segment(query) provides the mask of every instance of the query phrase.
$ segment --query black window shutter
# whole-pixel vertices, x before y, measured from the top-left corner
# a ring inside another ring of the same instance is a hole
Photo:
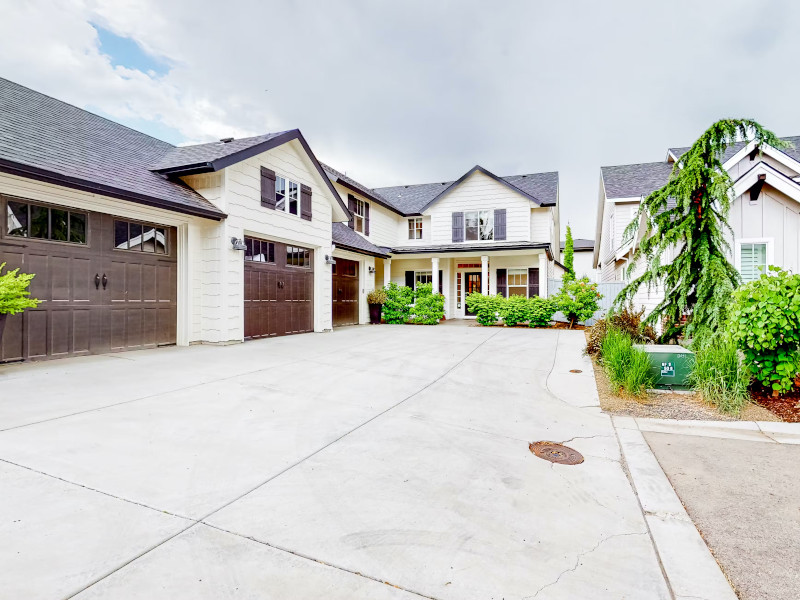
[[[443,270],[439,270],[438,273],[439,285],[438,289],[440,294],[444,294],[443,287]]]
[[[464,212],[452,212],[452,242],[464,242]]]
[[[261,181],[261,205],[270,209],[276,209],[276,204],[275,183],[276,177],[275,172],[263,166],[260,169],[261,173],[260,177]]]
[[[348,225],[350,229],[354,229],[354,214],[356,205],[356,201],[355,197],[348,193],[348,208],[350,212],[350,216]]]
[[[308,186],[301,184],[301,218],[308,221],[312,220],[312,189]]]
[[[497,293],[503,296],[507,296],[507,269],[501,268],[496,269]]]
[[[364,232],[367,237],[370,233],[370,214],[369,203],[364,202],[364,223],[365,221],[364,228]]]
[[[506,209],[494,209],[494,240],[506,240]]]
[[[405,271],[405,283],[406,287],[408,287],[412,289],[414,289],[415,278],[414,275],[414,271]]]
[[[539,275],[539,268],[528,268],[528,293],[529,297],[540,296]]]

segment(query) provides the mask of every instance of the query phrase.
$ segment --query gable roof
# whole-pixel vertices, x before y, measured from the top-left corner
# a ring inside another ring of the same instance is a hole
[[[413,185],[396,186],[374,189],[379,195],[394,206],[405,215],[411,215],[420,214],[436,201],[442,198],[475,172],[480,172],[490,177],[503,185],[524,196],[539,206],[556,206],[558,197],[558,172],[553,172],[519,175],[504,177],[499,177],[480,166],[476,165],[456,181]]]
[[[332,242],[339,248],[382,258],[387,258],[390,254],[382,248],[376,246],[354,231],[347,225],[347,224],[335,222],[332,225]]]
[[[601,167],[602,179],[605,190],[606,199],[627,198],[637,198],[648,195],[666,184],[672,171],[674,164],[664,161],[659,162]]]
[[[780,138],[791,143],[793,147],[782,149],[779,151],[784,153],[796,161],[800,162],[800,135]],[[743,148],[747,145],[747,142],[737,142],[727,147],[723,155],[721,162],[725,163]],[[669,148],[669,152],[676,160],[688,151],[691,147],[678,147],[676,148]]]
[[[221,220],[225,214],[183,182],[170,180],[150,170],[150,166],[175,147],[170,144],[0,77],[0,171],[51,183],[183,213]]]
[[[573,238],[573,250],[577,252],[580,251],[590,251],[594,250],[594,246],[595,242],[594,240],[579,238]],[[565,249],[566,243],[562,241],[561,246],[562,251]]]
[[[163,156],[151,167],[154,171],[167,175],[184,175],[217,171],[294,140],[300,143],[320,177],[348,218],[350,213],[322,166],[312,151],[299,129],[265,134],[259,136],[181,147],[175,147]]]
[[[324,163],[320,163],[323,169],[332,181],[359,194],[392,211],[404,216],[404,213],[401,212],[377,192],[368,188],[362,184]]]

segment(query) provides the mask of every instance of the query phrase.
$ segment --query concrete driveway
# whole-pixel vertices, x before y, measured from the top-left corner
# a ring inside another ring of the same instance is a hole
[[[581,356],[582,332],[488,328],[449,324],[436,327],[390,326],[364,327],[221,347],[172,348],[0,368],[0,598],[272,598],[611,599],[671,599],[638,499],[622,467],[618,442],[609,417],[599,413],[590,362]],[[555,465],[532,455],[527,444],[538,439],[565,442],[585,455],[585,463],[575,466]]]

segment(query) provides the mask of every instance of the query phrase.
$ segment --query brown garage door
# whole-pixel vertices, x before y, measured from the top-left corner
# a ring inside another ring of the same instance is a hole
[[[36,274],[30,286],[31,296],[44,301],[36,308],[8,318],[0,355],[0,361],[50,358],[152,347],[176,343],[177,299],[176,235],[174,228],[139,222],[121,220],[106,214],[44,205],[14,198],[1,198],[0,204],[7,223],[0,230],[0,263],[6,262],[8,268]]]
[[[247,237],[245,241],[246,246],[244,272],[244,338],[251,339],[309,332],[313,331],[313,298],[314,276],[313,267],[314,257],[313,250],[272,241]]]
[[[332,304],[333,326],[356,325],[359,321],[359,294],[358,261],[337,258],[332,268]]]

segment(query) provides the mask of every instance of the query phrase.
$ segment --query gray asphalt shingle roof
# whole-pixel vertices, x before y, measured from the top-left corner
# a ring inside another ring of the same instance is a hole
[[[594,240],[578,238],[573,238],[573,247],[574,251],[589,251],[594,249]],[[565,242],[561,242],[561,250],[563,251],[565,248]]]
[[[282,131],[245,138],[235,139],[227,142],[219,141],[208,143],[188,146],[174,147],[161,157],[150,169],[162,171],[195,165],[203,165],[232,155],[273,139],[289,131]]]
[[[791,136],[782,138],[781,139],[789,142],[794,146],[792,147],[780,150],[796,161],[800,162],[800,136]],[[746,145],[744,142],[738,142],[728,147],[723,155],[723,162],[727,161]],[[668,150],[678,158],[690,149],[690,147],[682,147],[678,148],[671,148]]]
[[[373,189],[382,197],[404,214],[419,214],[427,204],[448,188],[454,181],[447,182],[396,186]],[[509,176],[499,178],[524,192],[534,197],[543,204],[556,204],[558,196],[558,172],[549,172]]]
[[[384,257],[388,256],[388,252],[384,249],[376,246],[354,231],[346,224],[335,222],[332,225],[332,242],[338,246],[363,252],[371,255]]]
[[[168,180],[149,169],[175,147],[170,144],[0,77],[0,161],[6,169],[14,169],[63,182],[74,187],[83,187],[130,200],[151,204],[191,214],[220,218],[225,215],[211,203],[182,182]]]
[[[646,196],[665,185],[674,165],[665,161],[658,162],[601,167],[602,174],[606,195],[608,199]]]

